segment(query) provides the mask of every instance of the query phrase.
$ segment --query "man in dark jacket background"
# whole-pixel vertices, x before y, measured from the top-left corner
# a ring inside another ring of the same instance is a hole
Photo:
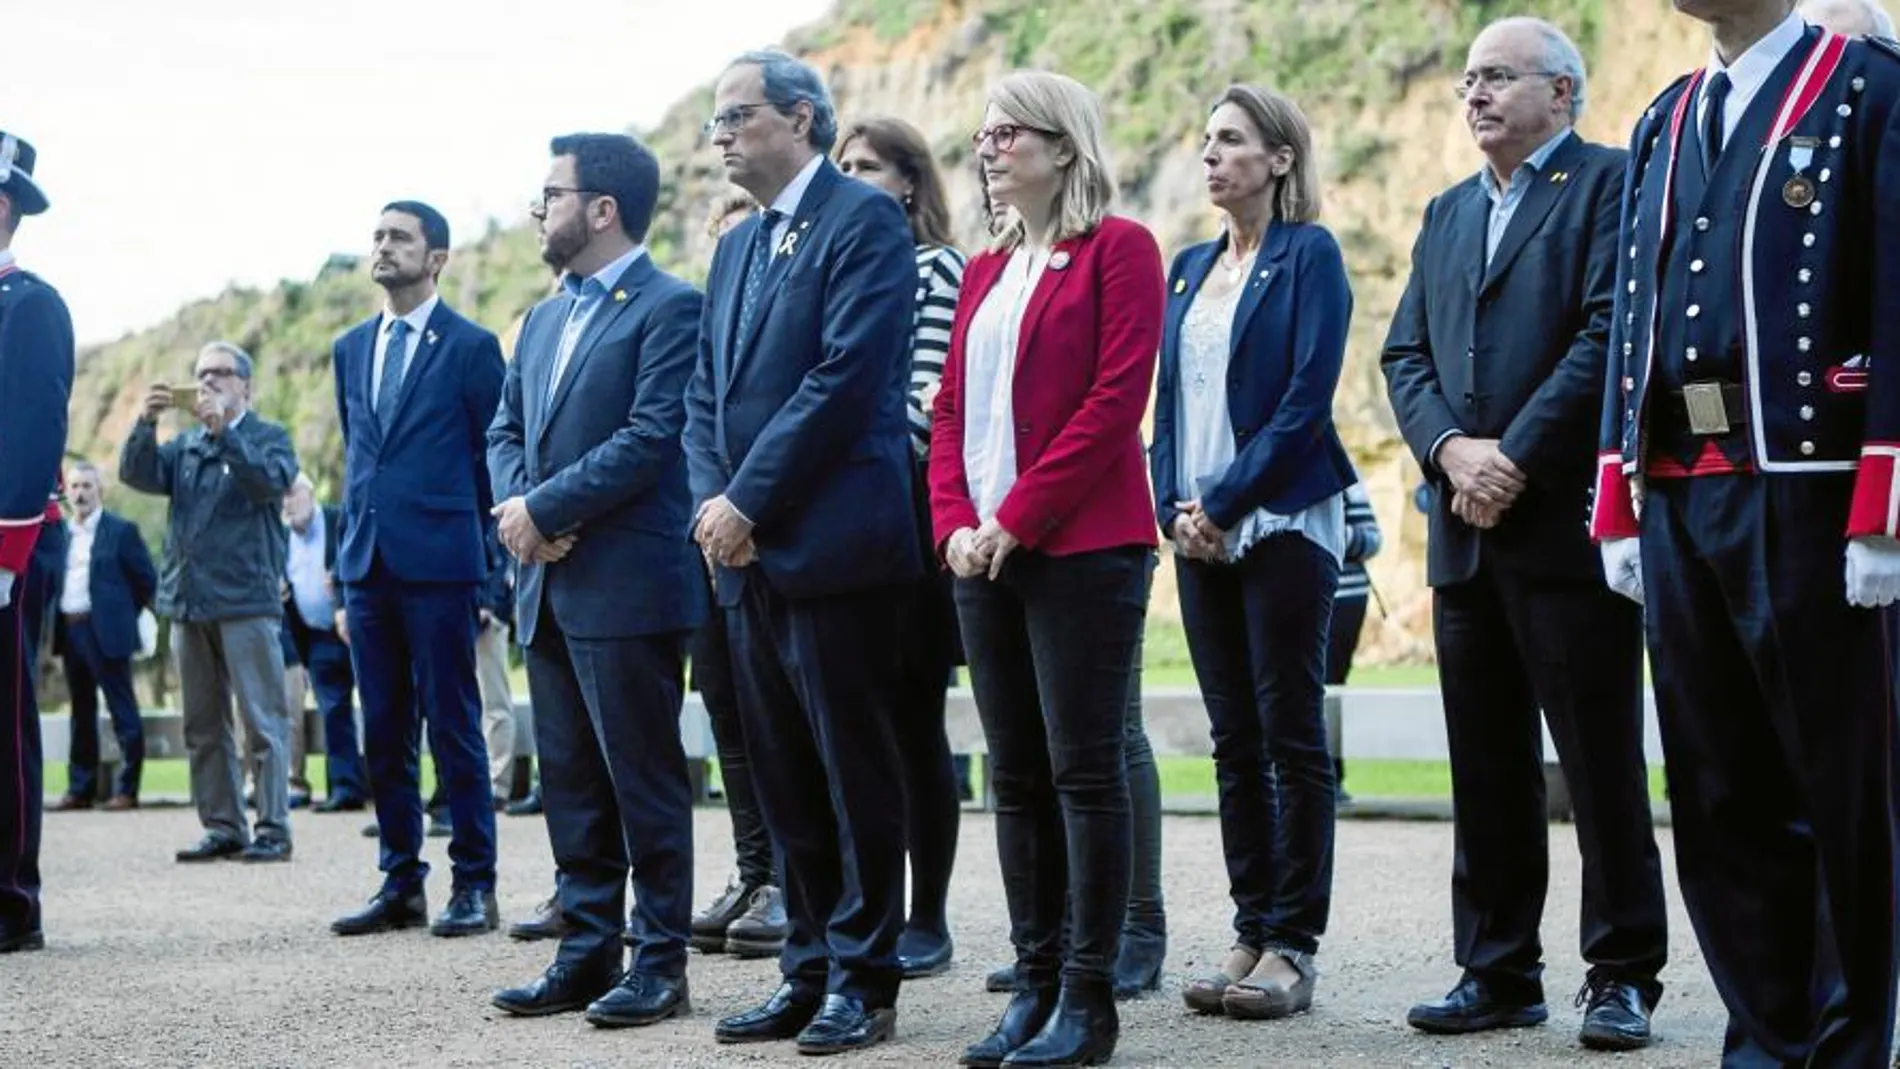
[[[337,548],[342,538],[340,509],[332,505],[317,506],[313,486],[306,476],[298,475],[284,501],[284,514],[289,529],[284,591],[284,628],[298,663],[305,668],[324,726],[326,799],[314,807],[315,812],[359,811],[365,809],[369,794],[364,762],[357,737],[353,697],[354,681],[349,648],[339,628],[340,603],[333,584]]]
[[[282,586],[287,548],[280,504],[298,469],[286,430],[249,411],[253,368],[251,357],[233,343],[213,342],[201,349],[195,365],[197,425],[161,444],[157,437],[157,419],[173,405],[170,385],[155,383],[121,453],[120,478],[128,487],[170,498],[157,610],[174,621],[173,646],[178,663],[193,798],[206,833],[200,842],[177,853],[179,862],[197,862],[241,855],[245,861],[285,861],[291,857],[288,799],[288,720],[280,639]],[[234,697],[244,721],[251,757],[258,763],[257,833],[254,841],[243,810],[242,767],[234,738],[231,705]]]

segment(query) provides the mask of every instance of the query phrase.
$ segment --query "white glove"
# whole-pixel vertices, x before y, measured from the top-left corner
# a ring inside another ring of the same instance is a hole
[[[0,568],[0,609],[6,609],[11,604],[11,593],[15,577],[14,573]]]
[[[1624,537],[1603,541],[1599,546],[1606,580],[1611,590],[1641,605],[1645,602],[1641,567],[1640,538]]]
[[[1887,606],[1900,599],[1900,542],[1887,538],[1867,536],[1853,539],[1847,545],[1845,555],[1845,576],[1846,598],[1850,605],[1863,608],[1875,608]]]

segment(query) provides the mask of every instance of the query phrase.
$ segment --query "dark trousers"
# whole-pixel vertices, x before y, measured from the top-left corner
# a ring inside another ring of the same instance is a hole
[[[905,788],[906,842],[910,873],[910,909],[906,931],[929,942],[948,938],[947,897],[958,844],[961,810],[945,726],[948,687],[955,656],[955,611],[947,575],[934,569],[914,587],[903,644],[901,689],[894,720]]]
[[[370,796],[366,769],[359,744],[354,708],[354,676],[349,648],[333,632],[312,630],[309,634],[306,668],[324,726],[326,758],[326,792],[331,799],[367,800]]]
[[[1129,897],[1131,836],[1125,745],[1130,675],[1144,621],[1152,551],[1133,547],[1056,558],[1021,549],[1008,560],[999,578],[957,579],[956,597],[972,683],[987,742],[995,796],[998,849],[1020,978],[1030,986],[1052,986],[1062,977],[1106,983],[1116,960]]]
[[[904,925],[904,792],[895,730],[905,586],[882,587],[824,598],[788,599],[776,592],[755,568],[748,577],[739,606],[727,610],[746,745],[754,755],[771,755],[752,765],[753,782],[776,851],[790,929],[780,963],[786,980],[801,987],[854,996],[874,1009],[894,1004],[901,979],[896,947]]]
[[[486,891],[494,887],[496,858],[495,822],[475,668],[476,584],[405,583],[392,576],[378,558],[366,582],[347,584],[345,594],[353,664],[364,711],[365,750],[381,839],[380,868],[390,891],[407,892],[421,887],[430,867],[419,858],[423,839],[423,808],[419,788],[420,733],[426,721],[439,780],[446,785],[453,829],[449,850],[455,887]]]
[[[41,929],[39,856],[42,826],[43,776],[40,722],[35,692],[37,656],[43,621],[52,601],[64,539],[63,527],[47,524],[25,572],[16,577],[8,606],[0,609],[0,935],[11,936]]]
[[[1131,665],[1129,692],[1124,720],[1124,763],[1130,799],[1131,837],[1130,894],[1122,933],[1159,938],[1167,934],[1162,883],[1162,805],[1158,768],[1143,718],[1142,687],[1143,638],[1138,635]]]
[[[1852,608],[1844,599],[1842,536],[1851,486],[1850,475],[1712,477],[1650,481],[1642,529],[1648,636],[1670,785],[1679,881],[1708,968],[1730,1014],[1724,1066],[1883,1066],[1889,1064],[1895,980],[1893,612]]]
[[[1189,649],[1211,724],[1223,843],[1239,942],[1257,950],[1271,947],[1314,953],[1328,921],[1332,889],[1336,785],[1326,739],[1323,709],[1326,647],[1339,566],[1331,554],[1300,534],[1290,532],[1266,537],[1234,564],[1179,560],[1178,588]]]
[[[690,653],[693,684],[701,696],[711,724],[731,823],[740,880],[746,887],[777,886],[772,843],[757,800],[736,687],[726,614],[716,608],[691,638]]]
[[[95,795],[100,754],[98,728],[99,691],[103,691],[122,756],[122,764],[111,793],[136,799],[139,791],[145,746],[142,721],[134,688],[130,658],[108,658],[102,653],[89,618],[66,622],[63,661],[71,702],[71,737],[68,796],[90,799]]]
[[[1338,597],[1334,600],[1326,652],[1326,667],[1325,684],[1329,686],[1343,685],[1348,681],[1354,657],[1368,611],[1368,597],[1363,593],[1354,597]]]
[[[1456,851],[1452,884],[1455,961],[1509,1000],[1542,1001],[1542,951],[1539,933],[1548,883],[1548,826],[1539,710],[1547,722],[1572,799],[1583,874],[1580,949],[1592,975],[1634,984],[1654,1003],[1662,988],[1656,978],[1666,958],[1666,914],[1642,748],[1641,610],[1599,581],[1528,576],[1483,565],[1474,579],[1435,590],[1434,622],[1453,783]]]
[[[558,872],[557,895],[562,913],[574,929],[562,939],[557,963],[607,972],[620,966],[629,875],[634,889],[634,969],[647,975],[684,976],[692,907],[692,791],[678,727],[684,692],[684,633],[585,640],[563,634],[546,598],[533,643],[525,652],[547,825]]]

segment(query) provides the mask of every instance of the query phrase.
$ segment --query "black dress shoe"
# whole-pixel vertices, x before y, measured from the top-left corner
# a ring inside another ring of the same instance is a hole
[[[364,799],[347,796],[340,796],[332,795],[322,802],[312,806],[312,812],[317,813],[351,812],[362,811],[367,807]]]
[[[300,790],[292,790],[288,797],[288,809],[297,810],[309,807],[311,803],[311,795],[308,791]]]
[[[32,930],[15,933],[0,934],[0,954],[5,954],[43,950],[45,945],[43,931],[37,928]]]
[[[77,795],[68,793],[48,808],[52,811],[59,812],[89,810],[94,809],[94,799],[88,795]]]
[[[1144,931],[1124,931],[1112,975],[1114,997],[1118,1000],[1139,998],[1144,992],[1158,990],[1167,943],[1165,935]]]
[[[727,927],[725,948],[728,953],[741,958],[776,957],[782,950],[789,928],[782,893],[778,887],[767,886],[756,889],[749,899],[745,911]]]
[[[1549,1013],[1543,1002],[1520,1003],[1503,1001],[1482,981],[1474,977],[1467,977],[1440,1001],[1417,1004],[1408,1013],[1407,1021],[1414,1028],[1433,1034],[1463,1034],[1497,1029],[1536,1026],[1545,1022]]]
[[[953,958],[953,942],[947,937],[933,937],[934,945],[906,947],[900,939],[899,962],[904,979],[918,979],[942,975],[950,969]]]
[[[750,1010],[721,1019],[715,1026],[715,1038],[720,1043],[729,1044],[788,1040],[798,1036],[817,1015],[822,999],[818,991],[784,982],[762,1005]]]
[[[430,925],[431,934],[441,937],[455,937],[478,934],[496,930],[499,926],[499,913],[495,893],[491,890],[458,889],[453,890],[448,904]]]
[[[722,893],[690,920],[690,946],[707,953],[720,953],[726,949],[726,937],[729,926],[746,912],[751,898],[758,888],[745,882],[736,874],[731,877]]]
[[[1017,990],[1019,986],[1018,974],[1016,964],[1012,963],[993,970],[985,976],[985,989],[990,992],[1009,992]]]
[[[1078,980],[1063,982],[1054,1007],[1041,1030],[1031,1039],[1004,1058],[1001,1065],[1007,1067],[1091,1066],[1106,1063],[1112,1056],[1119,1038],[1119,1017],[1109,980]]]
[[[522,941],[532,941],[564,938],[572,929],[560,910],[557,897],[551,897],[537,905],[534,913],[530,919],[513,924],[507,932],[512,939]]]
[[[453,836],[453,829],[452,824],[448,818],[433,813],[429,815],[425,834],[427,838],[449,838]]]
[[[363,826],[361,830],[361,836],[365,838],[376,839],[380,837],[380,829],[379,824],[374,821]]]
[[[692,1011],[686,977],[665,977],[652,974],[628,971],[615,986],[587,1007],[586,1018],[593,1025],[610,1028],[647,1026],[670,1018],[689,1016]]]
[[[238,860],[247,863],[289,862],[292,857],[292,844],[288,839],[273,837],[259,837],[238,855]]]
[[[861,1050],[892,1039],[895,1035],[896,1009],[887,1007],[872,1009],[856,998],[840,994],[828,994],[818,1014],[797,1037],[797,1049],[803,1055],[825,1055]]]
[[[583,1010],[603,994],[611,990],[618,977],[617,973],[581,969],[557,964],[549,968],[539,977],[524,986],[497,991],[491,999],[493,1006],[516,1016],[535,1017]]]
[[[1591,979],[1578,994],[1576,1004],[1586,1008],[1578,1038],[1584,1047],[1595,1050],[1620,1051],[1640,1049],[1648,1045],[1651,1037],[1649,1004],[1643,993],[1635,985],[1607,979]]]
[[[177,851],[175,858],[180,863],[193,863],[219,860],[238,856],[246,850],[246,845],[236,840],[208,834],[193,846]]]
[[[1009,1002],[992,1034],[966,1050],[960,1061],[961,1065],[992,1069],[1001,1066],[1005,1058],[1037,1035],[1046,1024],[1055,1007],[1059,992],[1057,987],[1018,989]]]
[[[508,804],[505,810],[506,815],[514,817],[537,815],[544,813],[544,806],[540,792],[538,788],[520,801]]]
[[[372,897],[364,909],[337,919],[331,923],[331,932],[341,936],[362,935],[422,926],[427,923],[427,905],[424,893],[419,889],[407,894],[385,890]]]

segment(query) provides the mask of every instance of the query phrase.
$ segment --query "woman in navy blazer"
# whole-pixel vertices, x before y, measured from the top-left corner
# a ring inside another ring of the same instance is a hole
[[[1269,90],[1236,85],[1219,97],[1207,122],[1204,161],[1209,198],[1227,217],[1223,236],[1183,251],[1170,271],[1151,464],[1158,521],[1177,555],[1181,607],[1191,655],[1211,721],[1224,845],[1238,940],[1219,973],[1189,983],[1184,998],[1197,1011],[1275,1019],[1309,1007],[1317,974],[1312,964],[1330,907],[1336,787],[1322,718],[1326,645],[1345,538],[1344,491],[1356,478],[1332,422],[1332,401],[1341,371],[1352,300],[1339,248],[1331,234],[1316,224],[1319,197],[1308,125],[1296,105]]]
[[[994,1033],[965,1052],[967,1065],[1095,1065],[1111,1056],[1119,1032],[1110,979],[1129,896],[1131,836],[1123,722],[1156,544],[1139,436],[1161,333],[1162,271],[1156,240],[1137,223],[1107,214],[1114,188],[1104,152],[1101,105],[1092,92],[1067,77],[1034,72],[1013,74],[996,85],[974,143],[992,198],[1008,212],[996,242],[967,265],[934,419],[929,463],[934,539],[957,578],[955,594],[972,682],[989,749],[997,807],[997,834],[1020,985]]]

